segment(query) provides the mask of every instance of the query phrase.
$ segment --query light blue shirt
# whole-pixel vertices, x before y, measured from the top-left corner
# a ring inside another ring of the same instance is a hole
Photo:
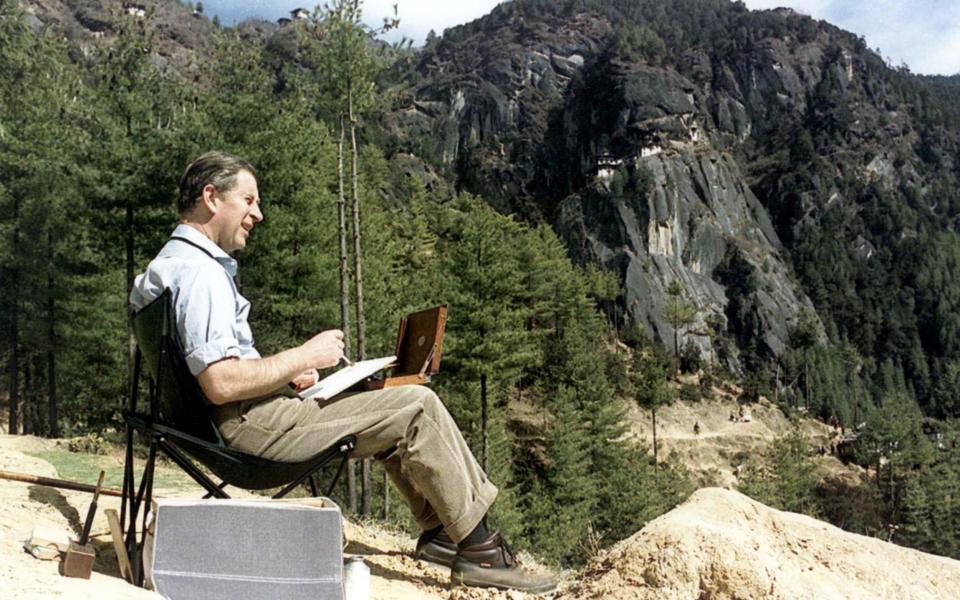
[[[209,239],[194,228],[181,224],[172,232],[172,238],[180,237],[190,241],[170,239],[148,266],[145,272],[136,276],[129,300],[135,310],[139,310],[161,295],[166,288],[170,288],[179,336],[190,372],[196,376],[213,363],[228,357],[259,358],[248,321],[250,303],[239,292],[233,279],[237,272],[237,262]]]

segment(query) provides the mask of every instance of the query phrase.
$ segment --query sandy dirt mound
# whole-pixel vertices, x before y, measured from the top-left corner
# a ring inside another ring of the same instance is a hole
[[[66,533],[76,539],[93,495],[0,479],[0,565],[0,598],[7,600],[45,598],[81,599],[106,598],[121,600],[160,597],[154,594],[127,584],[120,576],[103,509],[108,508],[119,509],[119,498],[101,496],[97,516],[91,531],[91,540],[98,554],[90,581],[60,577],[58,561],[43,561],[35,559],[24,551],[23,542],[29,538],[35,525]],[[25,436],[0,435],[0,469],[49,477],[60,477],[50,463],[24,453],[50,450],[56,442]]]
[[[0,479],[0,566],[0,600],[31,600],[39,598],[132,600],[161,597],[157,594],[130,585],[121,578],[103,509],[112,508],[119,509],[119,498],[101,496],[97,516],[92,528],[92,541],[98,553],[91,580],[71,579],[59,576],[59,561],[39,561],[24,551],[23,544],[36,525],[77,537],[92,496],[89,494]],[[416,560],[412,556],[415,541],[407,536],[384,530],[378,526],[347,523],[345,531],[348,543],[346,554],[363,556],[371,569],[371,600],[515,600],[534,597],[517,593],[470,589],[449,589],[449,570]],[[63,478],[50,463],[30,454],[57,449],[57,441],[31,437],[0,434],[0,470]],[[203,494],[201,487],[191,484],[157,490],[161,495],[200,498]],[[101,468],[115,468],[123,462],[117,455],[97,457]],[[158,475],[180,475],[176,468],[160,466]],[[232,496],[245,496],[244,492],[229,487]]]
[[[569,598],[659,600],[708,598],[714,600],[766,598],[771,599],[913,599],[956,598],[960,583],[960,561],[926,554],[872,538],[849,533],[807,516],[774,510],[731,490],[707,488],[696,491],[686,503],[649,523],[642,531],[610,548],[589,564],[580,581],[564,597]]]

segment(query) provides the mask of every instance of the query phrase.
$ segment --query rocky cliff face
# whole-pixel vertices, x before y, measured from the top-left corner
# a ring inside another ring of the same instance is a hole
[[[574,83],[563,109],[562,126],[555,135],[554,145],[562,144],[567,186],[574,191],[560,202],[555,224],[579,260],[601,263],[621,274],[626,321],[643,325],[664,342],[673,338],[673,328],[665,316],[666,289],[672,281],[681,282],[687,301],[696,308],[696,321],[684,330],[688,341],[696,343],[707,357],[716,353],[717,335],[728,329],[729,283],[717,272],[734,257],[747,265],[757,282],[748,302],[761,327],[755,333],[771,354],[780,355],[787,347],[790,327],[802,307],[811,305],[784,263],[781,243],[765,208],[753,194],[734,151],[736,146],[749,138],[752,123],[742,104],[728,96],[712,97],[690,79],[673,71],[599,56],[592,70]],[[737,364],[734,345],[717,357],[736,369]]]
[[[417,83],[401,92],[398,107],[391,120],[401,147],[441,166],[462,185],[484,196],[501,211],[539,213],[535,198],[539,181],[554,174],[542,164],[547,152],[543,145],[553,112],[562,107],[569,84],[588,58],[597,54],[611,31],[609,22],[585,13],[570,20],[550,17],[530,22],[499,7],[482,20],[483,26],[465,31],[461,39],[444,38],[426,52],[417,67]]]
[[[87,56],[92,54],[97,44],[109,43],[115,34],[118,20],[126,18],[148,22],[150,31],[156,36],[157,52],[150,58],[161,71],[192,79],[200,73],[198,65],[213,50],[212,33],[215,28],[204,15],[177,1],[157,0],[138,0],[134,3],[108,0],[22,0],[22,5],[35,30],[52,27],[60,31],[80,55]]]
[[[553,224],[577,261],[598,263],[616,272],[623,284],[616,322],[637,325],[672,345],[673,331],[664,314],[667,286],[678,280],[698,317],[680,336],[735,370],[743,367],[742,352],[749,344],[752,359],[782,355],[801,310],[830,308],[831,328],[841,321],[839,337],[857,340],[867,355],[888,333],[859,335],[862,284],[849,271],[896,270],[897,241],[915,236],[917,222],[933,231],[956,226],[959,201],[945,200],[957,179],[957,137],[948,123],[960,119],[944,100],[956,86],[950,79],[930,82],[891,69],[856,36],[786,9],[751,13],[741,4],[719,0],[545,2],[517,0],[470,24],[449,31],[421,54],[412,85],[402,86],[398,108],[387,121],[401,152],[423,157],[463,188],[482,196],[502,211]],[[811,246],[810,231],[820,231],[832,245],[829,259]],[[916,316],[898,315],[879,327],[892,330]],[[846,265],[847,279],[830,272],[837,259]],[[888,218],[884,202],[908,215]],[[882,254],[883,266],[868,266]]]
[[[765,206],[753,194],[748,173],[757,122],[769,117],[771,102],[802,111],[807,93],[822,79],[824,69],[838,69],[842,79],[849,79],[849,58],[827,63],[815,44],[797,55],[788,45],[772,43],[730,63],[701,49],[685,50],[677,62],[655,65],[620,57],[610,49],[616,24],[588,10],[561,17],[533,16],[500,8],[481,21],[456,31],[427,52],[418,67],[421,81],[403,92],[405,105],[394,117],[402,148],[443,166],[462,186],[489,199],[499,210],[552,221],[578,261],[598,263],[617,272],[623,283],[621,324],[638,323],[664,342],[672,341],[673,329],[664,314],[667,287],[675,280],[683,284],[685,300],[697,309],[696,321],[683,332],[707,356],[717,356],[733,368],[738,367],[735,344],[718,353],[718,336],[726,330],[731,308],[729,282],[717,271],[732,259],[745,263],[755,279],[749,298],[737,300],[752,316],[765,351],[778,356],[787,346],[790,328],[802,308],[812,306],[785,263],[782,245]]]

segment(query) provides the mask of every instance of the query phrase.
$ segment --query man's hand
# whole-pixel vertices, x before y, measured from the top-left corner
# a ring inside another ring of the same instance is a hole
[[[296,392],[300,392],[316,384],[319,380],[319,374],[317,369],[310,369],[302,373],[292,380],[292,383]]]
[[[344,335],[341,330],[328,330],[316,335],[301,346],[300,350],[304,356],[306,364],[315,369],[334,367],[343,357],[344,344],[343,339]]]
[[[310,375],[308,387],[317,381],[316,368],[326,368],[336,365],[343,356],[343,331],[331,330],[318,334],[302,345],[263,359],[241,359],[233,357],[213,363],[198,375],[197,379],[208,399],[214,404],[220,405],[247,399],[261,397],[292,381],[297,384],[308,381],[305,376]]]

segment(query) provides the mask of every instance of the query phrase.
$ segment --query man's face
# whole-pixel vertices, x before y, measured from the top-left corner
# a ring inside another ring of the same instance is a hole
[[[224,192],[217,189],[215,200],[217,211],[213,221],[216,223],[217,235],[216,243],[227,253],[231,253],[244,247],[253,227],[263,219],[259,206],[260,201],[256,179],[251,173],[245,170],[240,170],[236,177],[236,182],[233,188]]]

